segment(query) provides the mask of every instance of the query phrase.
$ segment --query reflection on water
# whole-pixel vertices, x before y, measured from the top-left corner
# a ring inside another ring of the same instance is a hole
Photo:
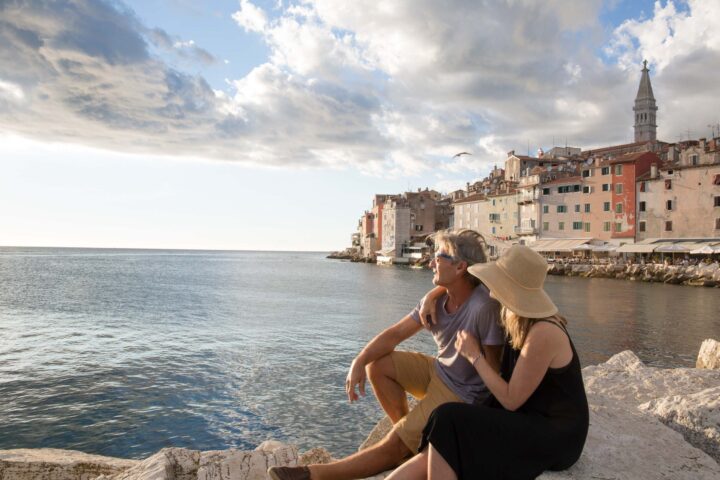
[[[326,445],[336,456],[353,452],[381,415],[375,400],[371,397],[349,406],[343,388],[346,370],[357,351],[377,333],[405,315],[431,285],[431,272],[325,260],[321,254],[242,252],[181,252],[59,249],[4,249],[0,253],[0,448],[49,447],[74,449],[114,456],[142,458],[168,445],[197,449],[250,448],[269,438],[297,443],[301,449]],[[692,365],[702,339],[720,336],[720,290],[597,279],[550,277],[548,290],[570,322],[570,329],[584,364],[597,363],[624,349],[632,349],[645,361],[659,366]],[[402,347],[432,353],[434,348],[430,336],[422,333]]]
[[[712,289],[608,279],[591,279],[553,276],[548,278],[547,290],[569,320],[574,339],[582,356],[583,365],[594,364],[605,360],[612,354],[629,349],[634,351],[646,363],[658,366],[694,366],[700,343],[707,338],[720,336],[720,290]]]

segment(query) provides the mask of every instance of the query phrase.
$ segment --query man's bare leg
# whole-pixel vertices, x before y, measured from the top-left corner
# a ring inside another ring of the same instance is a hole
[[[372,385],[374,393],[381,406],[394,425],[408,413],[407,395],[404,389],[396,380],[397,377],[395,367],[390,355],[387,355],[367,365],[366,370],[367,375]]]
[[[383,440],[368,448],[343,459],[329,464],[319,464],[309,466],[312,480],[346,480],[366,478],[396,467],[405,458],[411,453],[407,447],[395,432],[390,432]]]

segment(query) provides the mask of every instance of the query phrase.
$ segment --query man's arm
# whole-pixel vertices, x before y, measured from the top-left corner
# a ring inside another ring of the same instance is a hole
[[[409,315],[408,315],[392,326],[384,330],[370,341],[361,351],[353,361],[346,379],[346,391],[350,402],[357,401],[359,397],[355,389],[356,384],[358,387],[360,395],[365,396],[365,386],[366,376],[365,369],[366,365],[392,352],[396,346],[422,329],[422,326],[418,323]]]

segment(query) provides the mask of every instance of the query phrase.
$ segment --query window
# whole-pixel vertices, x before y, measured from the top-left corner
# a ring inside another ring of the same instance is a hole
[[[547,205],[543,205],[543,213],[545,214],[549,213],[549,206]]]
[[[671,232],[672,230],[672,221],[666,221],[665,224],[665,231],[667,232]]]
[[[582,177],[585,178],[592,176],[592,171],[590,170],[583,170],[582,173]]]
[[[672,188],[672,180],[670,179],[666,179],[665,182],[665,189],[667,190],[671,190]]]
[[[587,203],[585,204],[584,205],[584,212],[586,213],[590,213],[591,209],[590,211],[590,205],[591,204]]]
[[[673,170],[669,170],[667,171],[668,175],[673,175],[674,171]]]
[[[640,221],[639,224],[639,231],[641,232],[645,232],[646,230],[646,222],[644,221]]]
[[[603,231],[608,232],[610,231],[611,227],[611,222],[607,221],[603,223]]]
[[[622,223],[618,222],[616,222],[615,225],[615,232],[622,232]]]
[[[492,227],[492,234],[495,234],[496,232],[496,227]]]
[[[720,174],[716,174],[714,177],[713,184],[716,185],[720,185]]]
[[[558,187],[558,193],[567,193],[576,192],[580,191],[580,185],[570,185],[566,186],[562,186]]]
[[[691,165],[696,166],[699,164],[699,156],[696,154],[694,154],[690,156],[690,159]]]
[[[610,191],[610,188],[611,184],[605,183],[606,184],[602,184],[602,191],[605,192]]]
[[[549,222],[543,222],[543,230],[545,231],[549,230]]]
[[[591,226],[589,222],[587,222],[584,224],[584,228],[585,232],[590,232]]]
[[[623,186],[621,183],[617,183],[616,185],[615,183],[615,193],[618,194],[618,195],[623,193]]]
[[[549,195],[550,193],[550,188],[543,188],[542,190],[542,194],[545,195]]]
[[[583,193],[586,194],[593,193],[594,190],[592,186],[583,186]]]
[[[416,224],[415,227],[415,231],[419,231],[417,232],[423,231],[423,225]]]
[[[496,205],[496,201],[494,198],[492,201],[492,205],[495,206]]]
[[[623,204],[621,203],[617,203],[615,206],[615,213],[623,213]]]
[[[616,164],[614,168],[614,174],[617,175],[622,175],[623,170],[622,166],[623,168],[622,164]]]
[[[720,196],[715,196],[714,199],[714,206],[716,207],[720,207]]]
[[[716,218],[715,223],[715,228],[716,230],[720,230],[720,218]]]
[[[639,191],[642,192],[646,192],[646,182],[642,181],[644,182],[640,182],[639,187]]]
[[[607,211],[606,212],[610,211],[610,202],[604,202],[603,207],[603,211]]]
[[[558,225],[558,230],[564,230],[564,223],[566,222],[559,222]]]
[[[567,206],[565,205],[558,205],[557,208],[556,212],[559,213],[566,213],[567,211]]]
[[[640,203],[639,201],[639,211],[641,212],[645,212],[646,210],[646,203],[645,201],[641,201]]]
[[[583,222],[573,222],[573,230],[582,230],[583,228]]]
[[[576,204],[574,207],[574,211],[577,213],[579,213],[581,210],[581,206],[580,204]]]
[[[666,210],[673,210],[673,201],[671,200],[667,200],[666,203]]]
[[[609,167],[605,166],[607,167],[602,167],[601,172],[602,175],[608,175],[610,172],[610,167]]]

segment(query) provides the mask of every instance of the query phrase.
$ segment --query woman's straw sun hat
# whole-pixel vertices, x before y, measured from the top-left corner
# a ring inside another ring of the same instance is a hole
[[[542,318],[551,316],[557,313],[558,309],[542,287],[547,274],[547,262],[543,257],[528,247],[521,245],[512,245],[495,263],[475,264],[468,268],[468,272],[482,281],[490,290],[493,296],[509,310],[520,316],[530,318]]]

